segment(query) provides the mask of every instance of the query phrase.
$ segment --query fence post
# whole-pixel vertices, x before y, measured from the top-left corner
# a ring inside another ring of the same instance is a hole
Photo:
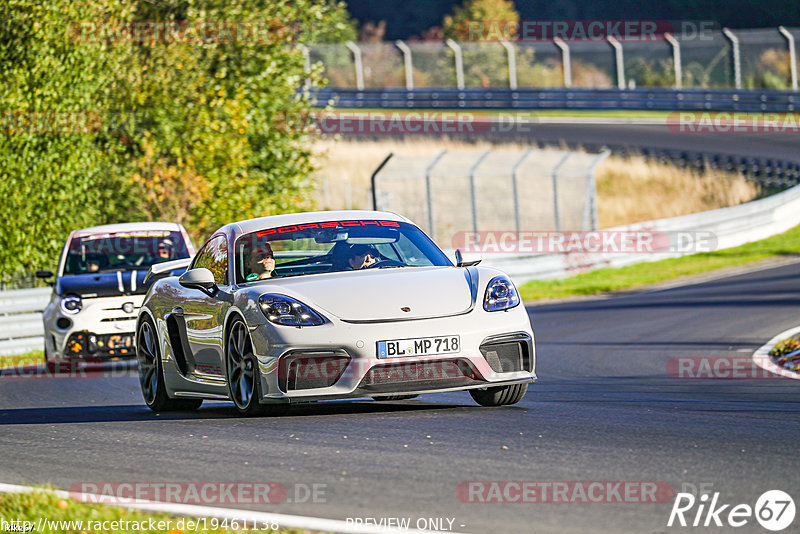
[[[435,240],[435,236],[434,215],[431,191],[431,174],[434,168],[447,153],[446,150],[438,154],[434,159],[430,165],[426,168],[425,173],[426,200],[428,216],[428,229],[430,237]]]
[[[514,165],[512,169],[512,193],[514,205],[514,210],[515,228],[518,235],[521,230],[521,221],[519,209],[518,184],[518,170],[533,151],[529,148],[523,155]]]
[[[377,196],[376,179],[380,172],[385,166],[393,156],[393,153],[389,153],[388,155],[382,162],[375,170],[372,174],[371,178],[372,196],[372,202],[373,210],[378,210]]]
[[[610,35],[607,38],[607,42],[611,45],[615,53],[615,60],[617,84],[619,89],[625,89],[626,85],[625,81],[623,49],[621,44],[614,36]]]
[[[555,38],[553,42],[561,50],[563,74],[563,82],[565,88],[570,88],[572,84],[571,61],[569,45],[560,38]]]
[[[735,36],[731,30],[727,28],[723,28],[722,32],[726,38],[730,41],[732,48],[732,57],[734,73],[735,89],[742,89],[741,70],[741,61],[739,39]]]
[[[665,33],[664,36],[672,48],[673,56],[675,83],[674,87],[677,89],[682,89],[682,65],[680,43],[671,33]]]
[[[553,209],[555,230],[561,230],[559,207],[558,204],[558,188],[557,181],[558,173],[561,168],[566,162],[572,154],[572,152],[567,152],[552,170],[551,174],[553,195]]]
[[[406,84],[406,89],[410,91],[414,89],[413,72],[413,66],[412,51],[404,41],[396,39],[395,44],[401,51],[404,57],[404,65]]]
[[[476,197],[475,174],[479,166],[492,151],[488,150],[481,154],[469,170],[470,197],[473,232],[478,233],[478,218]]]
[[[463,90],[465,86],[464,78],[462,50],[459,44],[451,39],[446,39],[446,45],[454,51],[457,86],[459,90]]]
[[[512,44],[505,40],[501,40],[500,42],[507,52],[508,62],[509,84],[509,89],[516,90],[518,87],[516,57],[516,53]]]
[[[592,162],[588,171],[587,181],[586,200],[584,206],[583,229],[586,230],[587,228],[593,231],[598,230],[598,212],[596,198],[596,169],[610,154],[610,150],[604,149]]]
[[[360,48],[352,41],[347,41],[345,44],[349,50],[353,53],[356,79],[356,85],[358,90],[364,90],[364,80],[362,56]]]
[[[796,56],[795,38],[784,26],[779,26],[778,31],[786,38],[789,52],[791,79],[792,89],[796,91],[798,88],[798,80]]]

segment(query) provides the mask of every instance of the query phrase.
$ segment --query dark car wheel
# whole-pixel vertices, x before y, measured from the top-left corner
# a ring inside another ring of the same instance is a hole
[[[515,404],[521,401],[527,390],[528,386],[527,382],[522,384],[515,384],[507,386],[490,387],[482,389],[473,389],[469,390],[471,396],[477,403],[483,406],[498,406]]]
[[[241,319],[236,319],[231,325],[227,338],[226,349],[226,373],[230,396],[239,412],[245,415],[258,415],[266,412],[266,407],[259,402],[262,395],[261,390],[260,376],[257,359],[253,353],[250,337],[245,324]]]
[[[141,322],[136,337],[136,350],[140,385],[144,399],[150,409],[157,412],[164,411],[186,411],[195,410],[201,406],[203,399],[173,399],[169,397],[166,391],[158,341],[153,323],[149,317],[145,317]]]

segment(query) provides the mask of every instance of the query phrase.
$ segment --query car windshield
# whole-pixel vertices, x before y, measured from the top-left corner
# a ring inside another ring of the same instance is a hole
[[[145,231],[80,234],[73,237],[69,244],[63,272],[64,275],[71,275],[120,270],[144,270],[154,264],[189,257],[187,245],[180,231]]]
[[[366,269],[439,266],[453,266],[446,255],[417,227],[405,222],[374,220],[354,220],[350,221],[334,221],[269,228],[244,235],[237,240],[235,266],[237,284],[270,278]]]

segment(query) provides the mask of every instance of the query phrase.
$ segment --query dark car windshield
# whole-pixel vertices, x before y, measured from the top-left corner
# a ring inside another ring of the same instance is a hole
[[[63,274],[70,275],[119,270],[144,270],[154,264],[189,257],[187,245],[180,231],[158,231],[114,232],[110,233],[75,235],[69,244]]]
[[[235,248],[235,267],[237,284],[265,278],[303,275],[373,268],[417,267],[432,266],[453,266],[446,255],[417,227],[405,222],[375,220],[355,220],[312,223],[266,229],[244,235],[237,240]]]

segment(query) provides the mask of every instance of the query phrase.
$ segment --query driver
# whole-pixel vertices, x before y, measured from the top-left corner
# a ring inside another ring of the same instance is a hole
[[[269,243],[263,243],[256,246],[250,255],[248,265],[251,272],[246,278],[246,282],[260,280],[271,278],[275,267],[274,253]]]
[[[365,269],[380,261],[380,256],[372,246],[358,244],[356,245],[352,245],[349,250],[348,263],[349,267],[354,270]]]
[[[159,241],[157,245],[157,256],[159,262],[164,261],[170,260],[173,256],[173,252],[174,248],[172,240],[167,238]]]

